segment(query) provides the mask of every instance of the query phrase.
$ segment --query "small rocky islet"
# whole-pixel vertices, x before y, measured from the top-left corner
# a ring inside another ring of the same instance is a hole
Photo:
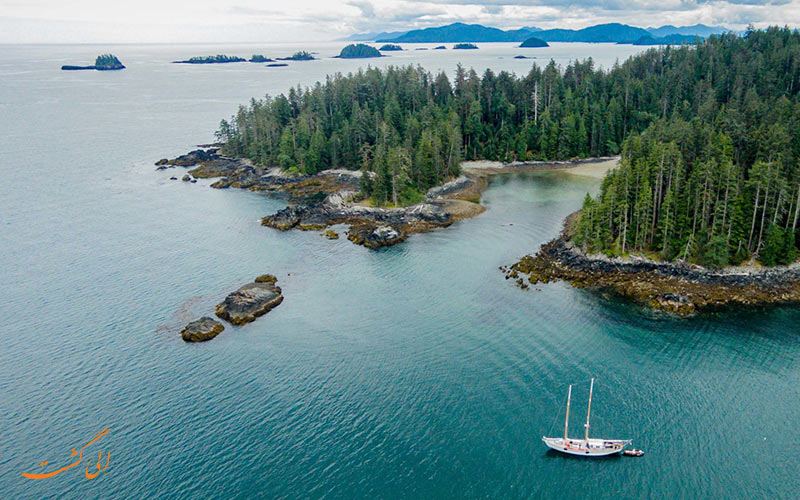
[[[276,285],[277,279],[272,275],[262,275],[253,282],[245,285],[228,295],[221,303],[216,306],[215,314],[220,318],[239,326],[253,321],[271,310],[283,301],[282,290]]]
[[[183,339],[188,342],[199,342],[211,340],[224,330],[224,326],[219,322],[209,317],[205,316],[197,320],[188,323],[180,333]]]
[[[501,271],[523,289],[535,284],[564,281],[575,287],[610,291],[638,304],[684,317],[690,317],[702,312],[726,309],[732,307],[757,307],[769,305],[800,304],[800,266],[777,268],[732,268],[716,270],[680,262],[657,262],[643,257],[627,258],[610,258],[603,255],[588,255],[570,240],[578,213],[567,218],[564,229],[559,237],[542,246],[536,255],[527,255],[509,267],[501,266]],[[527,284],[521,275],[528,275]]]
[[[230,294],[215,307],[215,315],[219,318],[237,326],[243,325],[253,321],[267,313],[280,304],[283,300],[282,290],[277,285],[277,278],[269,273],[256,278],[254,282],[246,284]],[[188,323],[180,333],[184,341],[191,342],[201,342],[211,340],[225,329],[222,323],[212,318],[205,316],[197,320]]]

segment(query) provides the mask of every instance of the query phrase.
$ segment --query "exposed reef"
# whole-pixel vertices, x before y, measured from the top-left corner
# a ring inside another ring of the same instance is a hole
[[[704,268],[682,262],[672,263],[658,262],[640,257],[624,258],[610,258],[603,255],[588,255],[570,241],[570,235],[577,213],[568,218],[563,232],[559,237],[541,247],[536,256],[527,255],[509,268],[503,268],[507,279],[514,279],[518,285],[527,287],[519,274],[527,274],[530,284],[565,281],[576,287],[609,290],[634,302],[687,317],[706,310],[714,310],[734,306],[760,306],[772,304],[800,304],[800,266],[764,269],[760,268],[733,268],[718,270]]]

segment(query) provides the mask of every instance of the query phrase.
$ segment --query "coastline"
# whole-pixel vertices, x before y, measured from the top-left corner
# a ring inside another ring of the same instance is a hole
[[[170,160],[165,158],[155,163],[159,170],[176,167],[191,167],[184,179],[203,178],[219,178],[210,186],[217,189],[234,188],[268,192],[286,197],[289,204],[286,208],[262,218],[262,225],[281,230],[295,229],[321,231],[335,224],[349,224],[348,240],[373,249],[402,242],[409,235],[446,227],[457,221],[475,217],[487,209],[480,204],[481,194],[488,184],[487,178],[492,175],[534,171],[575,169],[577,175],[601,176],[616,165],[619,157],[607,157],[568,161],[544,161],[507,163],[482,161],[462,162],[462,175],[441,185],[429,189],[423,202],[405,207],[374,207],[359,205],[357,199],[362,172],[341,169],[324,171],[311,175],[290,174],[276,167],[260,167],[245,159],[219,155],[217,144],[197,146],[202,148]]]
[[[795,304],[800,303],[800,264],[773,268],[733,267],[716,270],[680,262],[671,263],[654,261],[643,257],[610,258],[600,254],[588,255],[570,242],[570,233],[578,216],[577,212],[567,217],[562,233],[555,239],[543,245],[536,255],[527,255],[508,268],[502,267],[507,279],[515,279],[517,284],[524,289],[529,288],[520,275],[527,275],[530,284],[564,281],[576,287],[611,291],[636,303],[684,317],[691,317],[701,312],[739,306],[748,307]]]

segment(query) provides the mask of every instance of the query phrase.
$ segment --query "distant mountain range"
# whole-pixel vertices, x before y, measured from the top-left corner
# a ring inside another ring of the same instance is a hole
[[[503,30],[476,24],[455,23],[445,26],[405,31],[355,34],[345,39],[352,41],[368,41],[402,43],[447,43],[470,42],[521,42],[533,36],[548,42],[584,42],[597,43],[602,42],[651,44],[646,42],[653,40],[652,44],[682,42],[698,37],[704,38],[711,35],[732,31],[722,26],[708,26],[700,24],[689,26],[677,27],[670,25],[646,29],[618,23],[601,24],[577,30],[569,29],[553,29],[543,30],[534,26],[511,30]]]
[[[688,26],[676,27],[671,25],[667,25],[656,28],[647,28],[647,29],[653,37],[665,37],[671,35],[698,36],[707,37],[713,34],[718,34],[730,31],[733,31],[721,26],[708,26],[701,24],[697,24],[692,26]]]

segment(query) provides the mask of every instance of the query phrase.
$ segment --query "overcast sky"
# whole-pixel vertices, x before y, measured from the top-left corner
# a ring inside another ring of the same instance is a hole
[[[0,43],[81,42],[247,42],[334,40],[353,33],[426,27],[456,22],[478,23],[503,28],[515,28],[525,26],[578,28],[605,22],[621,22],[637,26],[684,25],[702,23],[740,29],[751,23],[757,26],[774,24],[796,26],[800,23],[800,0],[294,0],[288,1],[260,0],[0,0]]]

